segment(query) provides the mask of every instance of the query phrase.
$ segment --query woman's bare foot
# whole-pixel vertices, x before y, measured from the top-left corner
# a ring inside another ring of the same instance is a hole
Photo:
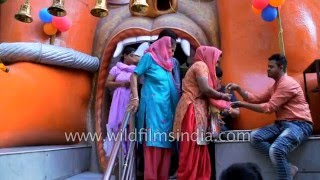
[[[290,165],[290,166],[292,178],[294,178],[298,171],[298,167],[291,164]]]

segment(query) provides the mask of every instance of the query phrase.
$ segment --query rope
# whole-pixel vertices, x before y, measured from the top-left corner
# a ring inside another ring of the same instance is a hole
[[[277,15],[279,29],[279,33],[278,35],[279,41],[280,53],[285,56],[285,49],[283,35],[283,30],[282,26],[280,13],[279,8],[277,8],[278,16]]]
[[[4,63],[13,63],[22,61],[27,62],[32,62],[44,64],[61,66],[65,67],[85,70],[90,72],[94,72],[98,70],[99,66],[99,60],[97,57],[93,57],[89,55],[79,52],[69,48],[38,43],[20,42],[15,43],[0,43],[0,57]]]

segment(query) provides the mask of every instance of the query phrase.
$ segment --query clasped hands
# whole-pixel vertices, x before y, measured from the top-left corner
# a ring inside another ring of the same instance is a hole
[[[221,99],[227,101],[231,101],[231,97],[232,95],[230,93],[235,90],[239,89],[239,86],[238,85],[233,83],[229,83],[225,88],[225,92],[227,93],[221,93]]]
[[[227,84],[225,88],[226,88],[226,92],[230,93],[231,92],[236,91],[240,91],[240,86],[238,84],[232,83],[228,83],[230,84]],[[241,107],[243,106],[243,102],[241,101],[234,101],[236,102],[232,102],[231,105],[232,108],[236,108]]]
[[[130,81],[124,81],[122,82],[121,83],[121,87],[130,88]]]

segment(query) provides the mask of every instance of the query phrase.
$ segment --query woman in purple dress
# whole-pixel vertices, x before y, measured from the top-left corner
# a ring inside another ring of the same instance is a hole
[[[105,144],[105,148],[107,156],[110,156],[111,151],[115,140],[110,137],[115,137],[117,133],[118,133],[128,105],[130,101],[130,78],[140,58],[139,56],[135,55],[135,49],[130,47],[126,47],[123,52],[123,56],[120,62],[117,63],[110,71],[106,83],[106,87],[114,89],[112,101],[110,109],[108,121],[106,126],[109,137],[106,137]],[[126,143],[123,143],[123,151],[126,155],[127,147]]]

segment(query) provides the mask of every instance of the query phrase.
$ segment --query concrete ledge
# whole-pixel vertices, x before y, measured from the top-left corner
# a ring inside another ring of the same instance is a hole
[[[18,147],[20,148],[6,148],[0,149],[0,179],[9,179],[20,180],[30,179],[34,180],[53,179],[63,179],[88,170],[90,166],[90,160],[91,146],[83,144],[79,144],[75,145],[53,146]]]
[[[244,141],[232,141],[234,142],[219,141],[215,142],[215,153],[216,179],[218,179],[222,171],[232,164],[242,162],[252,162],[258,164],[262,171],[263,178],[267,180],[272,179],[277,179],[274,169],[272,167],[270,160],[265,157],[256,150],[252,148],[248,140]],[[289,161],[300,168],[295,180],[315,180],[320,179],[320,157],[319,153],[320,145],[320,136],[312,136],[305,143],[289,154]]]
[[[90,172],[83,172],[83,173],[76,175],[66,179],[67,180],[101,180],[103,178],[103,174]]]

